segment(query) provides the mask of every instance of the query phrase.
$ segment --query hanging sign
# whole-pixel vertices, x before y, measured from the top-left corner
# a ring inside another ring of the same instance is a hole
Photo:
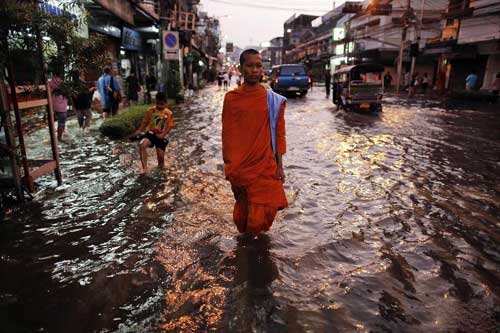
[[[122,46],[124,49],[137,51],[141,51],[142,49],[142,39],[140,33],[126,27],[122,27]]]

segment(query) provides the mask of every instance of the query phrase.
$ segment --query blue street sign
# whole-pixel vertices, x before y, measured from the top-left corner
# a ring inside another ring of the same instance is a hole
[[[175,48],[177,44],[177,38],[174,34],[170,33],[168,33],[165,37],[165,41],[166,45],[170,48]]]

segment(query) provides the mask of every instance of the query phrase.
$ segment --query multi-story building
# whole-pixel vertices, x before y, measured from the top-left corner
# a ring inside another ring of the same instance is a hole
[[[370,1],[366,0],[363,4],[363,8],[361,12],[355,14],[345,23],[347,39],[351,41],[353,48],[349,55],[357,62],[372,62],[379,63],[385,66],[387,71],[392,72],[393,77],[397,77],[395,71],[401,44],[404,43],[403,64],[403,73],[409,73],[411,64],[410,49],[411,43],[423,49],[427,40],[439,36],[439,30],[442,13],[446,5],[446,0],[435,0],[431,1],[421,0],[415,0],[410,2],[411,7],[407,7],[407,3],[384,0],[377,1],[377,5],[388,5],[387,11],[375,11]],[[434,57],[420,55],[417,59],[415,73],[428,73],[431,77],[435,66]],[[403,33],[406,25],[406,35],[403,41]]]
[[[262,56],[265,70],[270,70],[273,66],[282,64],[283,58],[282,59],[283,45],[283,37],[275,37],[268,42],[263,44],[267,44],[260,52]]]
[[[271,60],[271,66],[280,65],[283,63],[283,37],[276,37],[270,40]]]
[[[354,43],[349,39],[347,39],[346,32],[347,22],[349,22],[351,18],[354,14],[343,13],[345,3],[335,8],[335,10],[338,14],[338,18],[335,25],[332,30],[332,55],[330,58],[330,70],[333,71],[339,67],[345,64],[349,63],[349,55],[353,53],[354,47]]]
[[[215,80],[218,70],[220,70],[222,63],[220,63],[217,57],[221,46],[220,41],[220,26],[218,18],[211,17],[205,12],[198,12],[196,27],[196,34],[193,36],[191,46],[195,48],[200,55],[200,59],[201,63],[196,66],[200,73],[199,78],[202,78],[211,81]]]
[[[233,45],[233,51],[231,52],[226,53],[225,63],[226,67],[235,67],[239,65],[239,60],[241,53],[245,50],[236,45]],[[261,48],[257,48],[258,51]]]
[[[293,50],[289,51],[290,58],[293,63],[302,63],[306,65],[315,81],[323,79],[325,71],[330,69],[330,58],[334,55],[335,47],[333,41],[333,35],[334,29],[343,15],[339,9],[333,9],[324,15],[319,17],[312,21],[312,28],[305,32],[298,43]]]
[[[292,63],[294,59],[292,54],[293,49],[300,43],[301,39],[306,33],[312,29],[312,25],[311,22],[317,18],[317,16],[307,15],[302,14],[297,16],[295,14],[287,20],[284,24],[283,45],[283,63]]]
[[[479,82],[476,88],[489,89],[495,76],[500,72],[500,0],[449,0],[447,9],[442,21],[442,28],[441,33],[438,37],[428,41],[425,52],[429,54],[434,54],[438,56],[437,75],[438,79],[436,83],[437,88],[441,90],[460,90],[465,88],[465,78],[474,70],[478,76]]]
[[[409,72],[411,60],[409,52],[411,43],[419,44],[423,48],[427,39],[438,36],[442,10],[446,7],[446,0],[420,1],[412,1],[410,7],[403,7],[399,4],[391,6],[391,0],[379,0],[377,5],[388,5],[389,10],[384,12],[373,10],[373,5],[371,1],[366,0],[358,3],[354,2],[342,4],[324,15],[311,21],[311,28],[303,31],[300,40],[287,50],[287,60],[297,63],[304,63],[312,70],[312,74],[315,80],[321,79],[324,72],[328,68],[333,69],[343,63],[354,62],[373,62],[382,64],[395,75],[396,64],[402,39],[403,25],[408,24],[406,36],[406,51],[403,58],[407,73]],[[432,57],[419,56],[416,71],[425,72],[432,74],[434,66]],[[358,10],[354,13],[348,6],[355,6]]]

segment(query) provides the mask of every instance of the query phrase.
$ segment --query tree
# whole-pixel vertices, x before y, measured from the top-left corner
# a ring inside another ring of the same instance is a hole
[[[79,25],[87,19],[85,15],[81,17],[76,17],[68,13],[61,16],[52,15],[41,10],[38,1],[22,0],[4,0],[0,12],[0,39],[1,43],[0,54],[0,68],[6,66],[8,62],[16,63],[20,61],[33,62],[35,70],[30,81],[37,85],[41,83],[37,71],[46,70],[35,60],[41,55],[48,66],[48,70],[56,74],[71,77],[70,72],[77,71],[84,73],[93,68],[100,68],[106,63],[104,38],[95,34],[86,39],[78,35]],[[75,93],[75,87],[71,82],[60,88],[63,94],[69,96]],[[80,6],[79,1],[75,0],[69,0],[65,4],[63,9],[69,9],[73,6]],[[21,54],[27,55],[22,60],[12,55]],[[37,49],[38,55],[32,52]]]

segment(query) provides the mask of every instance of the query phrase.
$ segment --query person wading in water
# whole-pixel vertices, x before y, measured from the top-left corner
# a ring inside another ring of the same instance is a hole
[[[140,155],[144,174],[147,173],[147,148],[156,148],[158,167],[163,169],[165,151],[168,141],[167,136],[175,124],[172,117],[172,113],[166,106],[167,101],[165,93],[161,92],[156,94],[156,106],[149,108],[139,128],[130,138],[132,140],[140,140]]]
[[[260,232],[269,230],[278,211],[288,206],[283,184],[285,177],[282,160],[282,156],[286,151],[285,124],[284,116],[286,99],[282,96],[264,88],[259,82],[263,72],[262,58],[258,51],[249,48],[240,55],[240,71],[244,78],[243,85],[225,94],[222,117],[222,145],[225,174],[230,183],[236,200],[233,213],[234,222],[239,232],[252,236],[258,236]]]

